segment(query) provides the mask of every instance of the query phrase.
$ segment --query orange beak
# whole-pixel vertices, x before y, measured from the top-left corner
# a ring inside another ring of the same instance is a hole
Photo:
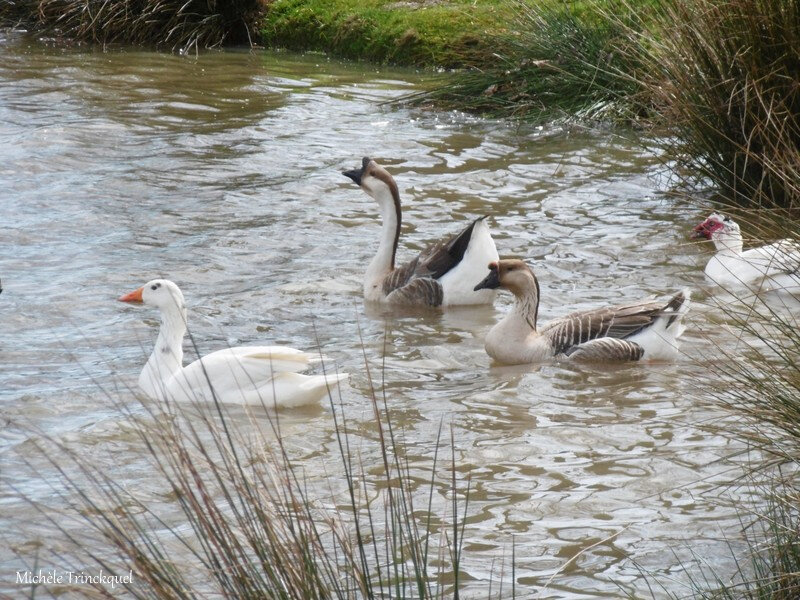
[[[135,303],[142,303],[143,301],[142,299],[143,287],[124,295],[118,298],[118,301],[122,302]]]

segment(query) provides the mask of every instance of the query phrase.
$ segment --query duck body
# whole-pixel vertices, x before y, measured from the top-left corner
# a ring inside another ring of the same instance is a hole
[[[382,230],[378,250],[366,270],[363,289],[365,301],[381,303],[440,307],[458,305],[492,304],[496,295],[493,290],[474,290],[474,282],[485,270],[485,265],[499,258],[485,218],[477,218],[456,234],[423,250],[416,258],[397,268],[395,262],[402,219],[398,188],[393,178],[385,169],[366,156],[361,168],[343,173],[378,202],[382,217]]]
[[[691,238],[696,239],[704,238],[713,241],[717,253],[709,260],[704,270],[706,278],[716,285],[727,288],[748,287],[768,291],[787,291],[791,293],[800,293],[800,246],[794,241],[786,239],[767,245],[744,251],[740,227],[730,218],[714,212],[694,229]]]
[[[155,347],[139,377],[138,384],[145,394],[155,400],[183,402],[218,402],[268,406],[293,407],[316,402],[341,381],[347,374],[308,376],[300,373],[316,361],[312,355],[294,348],[277,346],[245,346],[223,349],[204,356],[184,367],[182,345],[186,330],[186,311],[182,293],[173,282],[166,280],[154,280],[119,299],[125,302],[142,303],[157,306],[161,312],[162,321]]]
[[[685,331],[681,321],[689,306],[689,291],[681,291],[667,302],[645,302],[613,306],[571,313],[537,328],[539,300],[539,284],[533,272],[522,260],[502,260],[490,266],[490,274],[476,287],[489,286],[502,287],[514,293],[516,300],[514,307],[487,335],[485,345],[487,353],[498,362],[506,364],[536,363],[556,357],[574,360],[613,362],[672,360],[678,355],[678,337]]]

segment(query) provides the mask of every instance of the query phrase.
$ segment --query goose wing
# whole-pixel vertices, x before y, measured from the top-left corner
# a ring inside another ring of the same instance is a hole
[[[443,296],[441,285],[436,281],[456,266],[463,258],[469,245],[475,225],[485,217],[481,217],[472,222],[462,230],[450,238],[431,245],[420,253],[416,258],[402,266],[395,269],[383,280],[383,288],[388,300],[392,301],[388,296],[401,291],[406,287],[412,286],[409,290],[397,296],[394,301],[424,302],[433,306],[437,306],[441,304]],[[431,283],[416,283],[425,279]]]
[[[609,337],[603,337],[573,346],[564,352],[566,356],[574,360],[579,360],[609,362],[622,362],[637,361],[641,359],[645,351],[643,347],[637,343],[622,339]]]
[[[224,349],[208,354],[181,369],[167,384],[167,391],[173,399],[209,400],[215,395],[224,401],[236,400],[252,389],[256,389],[270,381],[273,376],[283,373],[295,373],[305,370],[313,358],[310,354],[292,348],[276,346],[246,346]]]
[[[645,302],[635,304],[621,305],[571,313],[548,323],[541,328],[540,333],[550,340],[556,354],[566,353],[571,348],[601,338],[613,338],[622,339],[632,336],[650,325],[670,306],[659,302]]]

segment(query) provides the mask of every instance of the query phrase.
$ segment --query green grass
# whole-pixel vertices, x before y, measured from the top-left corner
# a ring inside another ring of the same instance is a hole
[[[298,50],[319,50],[340,57],[392,64],[449,68],[487,65],[497,61],[494,53],[502,51],[512,14],[508,3],[503,0],[450,0],[441,2],[428,0],[361,0],[275,0],[269,4],[260,26],[263,41],[266,45]]]

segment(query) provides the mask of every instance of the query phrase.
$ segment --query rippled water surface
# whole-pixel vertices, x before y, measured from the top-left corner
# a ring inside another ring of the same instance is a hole
[[[0,502],[0,588],[14,594],[13,572],[34,561],[37,537],[49,528],[19,496],[49,500],[57,473],[33,451],[38,432],[62,440],[104,466],[130,489],[147,488],[150,472],[130,449],[134,435],[105,392],[125,402],[157,332],[155,313],[115,302],[117,297],[160,275],[177,281],[188,299],[191,331],[206,352],[231,344],[274,343],[312,350],[321,344],[327,356],[353,377],[342,389],[344,410],[366,444],[375,438],[359,331],[370,363],[378,374],[385,350],[385,387],[394,423],[403,430],[410,463],[428,464],[440,423],[452,428],[459,473],[472,477],[463,565],[473,597],[485,597],[490,571],[515,545],[517,595],[532,598],[551,580],[542,598],[584,598],[665,595],[643,572],[679,593],[686,578],[678,557],[701,556],[725,573],[732,567],[726,538],[738,537],[739,519],[715,484],[731,476],[721,458],[735,451],[730,442],[695,427],[719,416],[691,381],[703,375],[711,345],[694,328],[708,319],[700,308],[691,313],[681,361],[667,365],[608,367],[553,364],[522,368],[494,368],[483,349],[482,336],[510,304],[503,296],[494,308],[395,312],[363,306],[360,276],[377,246],[379,217],[375,203],[339,174],[370,154],[388,167],[397,179],[405,209],[400,260],[479,215],[488,215],[501,255],[524,257],[535,267],[542,287],[541,321],[571,310],[665,294],[702,284],[703,247],[686,244],[686,232],[699,216],[665,196],[659,161],[623,138],[606,133],[560,133],[459,115],[397,109],[384,103],[419,86],[420,74],[283,54],[231,52],[182,57],[132,50],[106,52],[52,47],[6,33],[0,42],[0,344],[1,462],[7,481]],[[328,407],[287,416],[284,433],[290,453],[314,477],[339,458]]]

